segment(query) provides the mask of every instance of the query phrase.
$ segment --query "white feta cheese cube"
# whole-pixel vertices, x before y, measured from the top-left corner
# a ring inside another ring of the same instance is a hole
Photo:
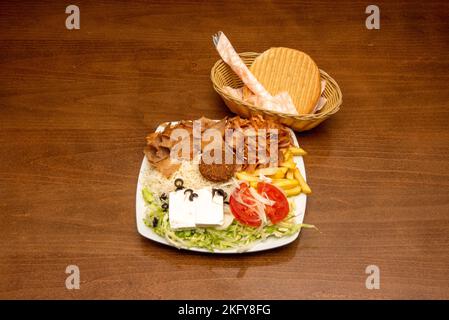
[[[169,219],[170,225],[172,229],[180,229],[195,228],[195,213],[193,210],[193,204],[189,201],[188,196],[185,195],[183,190],[178,191],[170,192],[169,197]]]
[[[216,194],[213,198],[212,195],[212,188],[204,188],[195,191],[198,195],[198,197],[194,199],[193,203],[195,216],[195,222],[196,226],[200,227],[201,226],[205,227],[212,226],[218,226],[223,224],[223,197]]]

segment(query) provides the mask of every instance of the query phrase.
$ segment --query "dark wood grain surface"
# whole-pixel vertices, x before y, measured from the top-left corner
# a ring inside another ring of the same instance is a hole
[[[190,298],[195,299],[218,298],[357,298],[449,298],[449,35],[449,5],[447,1],[376,1],[381,11],[381,30],[366,30],[365,23],[367,1],[264,1],[251,4],[242,1],[196,2],[188,1],[75,1],[81,12],[81,30],[65,29],[65,7],[72,2],[50,1],[0,1],[0,298]],[[219,118],[230,114],[211,86],[208,72],[218,56],[212,45],[211,34],[223,29],[239,51],[262,51],[274,45],[302,49],[339,82],[345,99],[341,111],[313,131],[297,134],[301,145],[310,152],[305,161],[313,196],[309,198],[305,221],[319,226],[320,233],[304,229],[298,241],[282,249],[258,254],[222,256],[181,252],[149,241],[137,234],[135,216],[135,190],[145,135],[163,121],[201,117]],[[381,273],[381,290],[365,289],[365,267],[377,264]],[[67,290],[65,268],[71,264],[80,266],[81,290]]]

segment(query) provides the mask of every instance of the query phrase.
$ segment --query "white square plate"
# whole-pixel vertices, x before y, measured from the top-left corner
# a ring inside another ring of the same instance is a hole
[[[160,236],[153,232],[151,228],[147,227],[144,222],[144,219],[146,215],[146,206],[142,194],[142,189],[144,173],[148,170],[152,170],[150,165],[145,156],[141,165],[138,181],[136,196],[136,219],[138,232],[144,237],[162,244],[173,246],[173,245]],[[264,241],[256,242],[254,245],[244,252],[254,252],[268,250],[287,245],[292,242],[298,237],[300,230],[298,232],[292,235],[279,238],[273,237],[269,237]],[[299,195],[292,198],[295,203],[295,208],[296,214],[295,218],[297,223],[299,224],[303,223],[306,206],[306,195],[302,193]],[[215,253],[223,254],[228,253],[243,253],[237,249],[218,250],[210,251],[206,249],[192,247],[194,248],[183,248],[183,250],[188,250],[200,252]],[[306,180],[306,176],[304,162],[302,156],[295,156],[294,160],[297,166]],[[168,123],[164,123],[159,126],[156,131],[160,133]],[[295,146],[299,146],[298,142],[294,133],[291,131]],[[174,125],[176,122],[172,122]]]

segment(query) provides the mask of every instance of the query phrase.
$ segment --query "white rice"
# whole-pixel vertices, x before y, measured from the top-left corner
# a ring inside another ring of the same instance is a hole
[[[147,187],[151,191],[159,195],[163,193],[169,194],[170,192],[175,190],[174,182],[177,178],[181,178],[183,180],[185,188],[189,188],[195,190],[207,187],[221,188],[229,194],[229,190],[233,187],[231,183],[218,183],[209,181],[202,176],[199,170],[198,162],[192,161],[182,161],[180,168],[168,179],[152,166],[148,166],[149,169],[144,172],[143,187]]]

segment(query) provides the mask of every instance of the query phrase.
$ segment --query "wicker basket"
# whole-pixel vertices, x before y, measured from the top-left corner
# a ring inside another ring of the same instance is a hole
[[[216,62],[211,71],[211,78],[214,88],[222,98],[229,109],[233,112],[245,118],[258,114],[262,115],[265,118],[276,120],[290,127],[296,131],[305,131],[313,128],[338,111],[342,102],[342,94],[337,82],[325,72],[320,70],[321,78],[327,81],[324,93],[328,103],[316,114],[298,115],[292,115],[261,109],[251,104],[247,103],[235,98],[222,90],[227,86],[234,88],[241,88],[244,84],[232,70],[222,59]],[[255,59],[261,53],[248,52],[239,54],[245,64],[249,67]]]

